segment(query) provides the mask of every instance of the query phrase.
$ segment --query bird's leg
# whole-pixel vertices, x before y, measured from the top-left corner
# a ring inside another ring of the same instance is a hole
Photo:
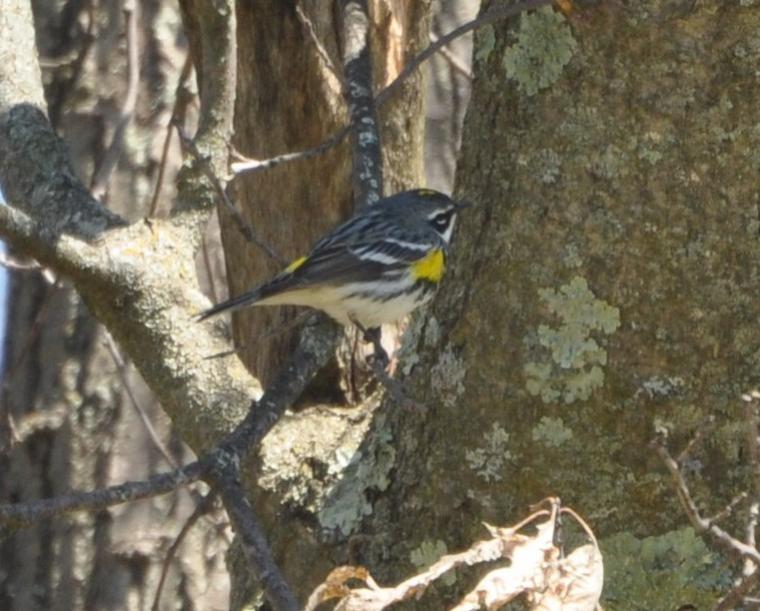
[[[374,353],[372,356],[373,360],[381,366],[384,371],[386,369],[390,361],[387,351],[384,349],[381,342],[382,338],[382,328],[379,326],[366,329],[359,327],[363,332],[364,336],[364,341],[371,343],[373,345]]]
[[[388,375],[385,370],[389,362],[389,358],[387,353],[381,344],[381,327],[375,327],[366,329],[354,319],[352,321],[363,334],[364,340],[373,344],[374,350],[374,354],[368,358],[368,363],[376,378],[387,390],[394,399],[400,404],[408,407],[422,410],[425,407],[418,403],[407,396],[401,383]]]

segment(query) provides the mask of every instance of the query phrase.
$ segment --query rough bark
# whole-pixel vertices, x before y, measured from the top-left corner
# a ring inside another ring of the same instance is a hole
[[[27,501],[144,477],[168,467],[131,405],[100,326],[65,279],[53,287],[37,272],[14,272],[11,278],[2,399],[3,423],[12,422],[18,439],[10,450],[11,437],[4,435],[0,460],[0,499]],[[185,491],[174,495],[99,512],[58,518],[17,532],[0,543],[0,608],[12,611],[99,609],[145,609],[151,606],[165,553],[195,504]],[[88,184],[111,140],[125,93],[125,50],[122,2],[103,2],[88,12],[79,2],[60,3],[43,1],[34,3],[36,32],[44,67],[42,73],[50,119],[67,144],[52,143],[73,173]],[[147,216],[183,53],[177,6],[140,1],[139,40],[141,79],[136,112],[127,130],[125,143],[105,199],[114,211],[130,220]],[[164,608],[175,608],[180,601],[189,608],[224,609],[228,589],[222,544],[212,522],[202,519],[181,549],[181,559],[173,562],[164,592]],[[125,373],[134,394],[178,463],[189,458],[186,448],[171,434],[170,421],[129,364]],[[163,193],[174,193],[173,180],[180,161],[175,140]],[[35,160],[6,159],[13,172],[24,173]],[[4,58],[32,71],[37,63],[28,55]],[[6,191],[13,202],[28,196],[34,201],[44,201],[35,192]],[[7,173],[7,185],[23,184]],[[71,206],[71,197],[62,196],[60,205]]]
[[[408,380],[429,405],[426,415],[392,411],[380,433],[393,439],[392,483],[372,505],[360,550],[384,580],[409,573],[414,551],[441,546],[456,551],[476,538],[482,521],[509,523],[542,497],[555,494],[587,516],[602,540],[606,574],[605,609],[677,608],[685,603],[708,609],[729,577],[726,567],[688,527],[666,474],[648,445],[657,427],[666,428],[676,449],[712,414],[716,427],[687,466],[700,503],[717,512],[747,483],[742,457],[745,433],[737,403],[741,392],[757,386],[760,345],[758,167],[760,9],[755,2],[581,2],[569,20],[548,9],[478,33],[475,45],[475,80],[458,170],[457,193],[475,204],[456,232],[452,268],[429,314],[407,339],[418,357]],[[415,609],[440,608],[440,595],[450,601],[468,584],[462,581],[416,604]]]

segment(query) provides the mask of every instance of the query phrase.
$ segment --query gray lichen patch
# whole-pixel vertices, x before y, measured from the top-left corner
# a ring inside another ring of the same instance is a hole
[[[381,415],[375,419],[372,432],[369,433],[363,446],[355,451],[341,467],[334,472],[338,477],[334,484],[327,489],[322,505],[317,513],[317,518],[325,533],[342,538],[356,531],[364,517],[372,514],[373,508],[366,494],[370,491],[385,491],[390,484],[389,475],[395,463],[396,451],[392,443],[392,435],[386,427],[385,417]]]
[[[538,91],[549,87],[558,80],[564,68],[569,62],[577,46],[576,42],[562,15],[556,12],[549,6],[531,13],[521,13],[517,42],[506,50],[503,57],[503,65],[508,77],[516,80],[520,91],[529,96],[535,95]]]
[[[438,362],[432,367],[431,374],[432,387],[444,405],[448,407],[455,407],[459,398],[463,395],[465,390],[464,386],[465,368],[464,361],[456,354],[451,346],[447,345],[443,352],[439,355]]]
[[[556,448],[573,438],[573,431],[565,425],[561,418],[553,418],[544,416],[533,429],[532,434],[532,439],[548,447]]]
[[[548,351],[545,358],[539,361],[530,361],[523,367],[526,378],[526,388],[530,394],[541,397],[545,403],[560,401],[569,404],[575,401],[588,399],[593,391],[603,385],[604,377],[603,367],[607,364],[607,352],[600,343],[604,335],[612,334],[620,325],[620,315],[618,309],[595,297],[584,278],[577,276],[568,284],[556,289],[539,289],[539,294],[549,311],[561,319],[561,323],[555,327],[544,324],[539,325],[536,333],[539,345]]]
[[[343,410],[325,408],[309,410],[300,414],[289,414],[279,422],[263,442],[261,450],[261,474],[257,482],[262,488],[279,493],[283,502],[315,514],[326,530],[337,530],[339,534],[348,534],[363,516],[371,513],[371,508],[363,493],[370,487],[384,489],[387,485],[386,477],[395,456],[388,434],[382,431],[370,434],[371,415],[376,405],[374,401],[366,410],[348,414]]]
[[[500,481],[503,477],[504,464],[513,456],[508,449],[510,435],[498,424],[494,422],[491,429],[484,437],[484,444],[479,447],[465,451],[465,459],[469,467],[482,479],[487,482]]]

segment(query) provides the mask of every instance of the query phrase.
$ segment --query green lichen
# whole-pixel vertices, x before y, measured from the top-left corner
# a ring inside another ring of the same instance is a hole
[[[356,530],[364,517],[372,514],[372,506],[367,497],[367,492],[371,490],[380,491],[386,490],[390,482],[388,476],[394,464],[396,456],[395,449],[391,443],[392,435],[384,426],[384,419],[381,415],[377,420],[374,433],[372,434],[367,447],[356,451],[341,470],[342,474],[337,483],[328,490],[323,504],[317,513],[317,519],[325,531],[344,537],[348,536]]]
[[[677,609],[689,603],[689,608],[706,609],[712,608],[720,593],[730,586],[730,572],[695,533],[692,528],[688,527],[658,536],[638,539],[628,532],[617,534],[600,541],[605,567],[605,580],[602,603],[607,611],[664,610]]]
[[[445,350],[438,355],[438,360],[431,370],[431,385],[444,405],[448,407],[455,407],[459,399],[464,393],[464,386],[465,368],[464,363],[460,357],[456,354],[449,344]]]
[[[487,482],[498,481],[502,479],[504,463],[512,457],[507,448],[509,440],[509,435],[498,423],[493,423],[491,431],[485,435],[485,446],[465,451],[465,458],[470,468],[476,472],[478,476]]]
[[[540,289],[538,293],[550,311],[563,321],[556,329],[542,323],[537,330],[538,343],[549,351],[548,358],[541,362],[531,361],[525,364],[526,388],[530,394],[541,397],[546,404],[560,400],[567,404],[587,399],[595,389],[603,386],[604,376],[603,368],[607,363],[607,352],[591,334],[604,335],[613,333],[620,325],[619,310],[596,297],[589,289],[586,280],[577,276],[568,284],[563,286],[557,291],[550,289]]]
[[[262,488],[277,493],[284,504],[315,515],[326,534],[339,538],[349,535],[358,527],[362,518],[372,513],[373,508],[368,499],[368,492],[387,489],[389,482],[388,475],[394,464],[396,454],[392,437],[383,414],[374,415],[374,410],[380,405],[375,397],[369,401],[365,410],[347,419],[345,410],[309,410],[300,414],[288,414],[281,419],[264,441],[260,450],[261,470],[257,481]]]
[[[532,436],[533,440],[541,443],[548,447],[558,447],[573,438],[572,430],[565,426],[561,418],[553,418],[544,416],[534,428],[532,432]]]
[[[641,389],[647,394],[650,399],[659,398],[667,398],[678,394],[682,391],[686,384],[683,378],[676,376],[659,376],[655,375],[644,380],[641,385]]]
[[[522,13],[516,43],[506,50],[503,57],[503,63],[507,76],[517,81],[519,91],[529,96],[535,95],[539,90],[550,87],[560,76],[564,67],[569,63],[577,44],[563,16],[548,6],[532,13]]]
[[[487,61],[494,49],[496,40],[493,26],[489,25],[486,25],[475,35],[475,47],[473,56],[476,61]]]
[[[409,557],[411,562],[418,570],[423,571],[431,566],[447,553],[447,547],[444,541],[438,540],[424,540],[418,547],[411,551]],[[456,574],[452,571],[450,571],[439,579],[444,585],[451,586],[456,582]]]

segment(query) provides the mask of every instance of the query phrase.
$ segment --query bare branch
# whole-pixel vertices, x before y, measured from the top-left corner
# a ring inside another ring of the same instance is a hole
[[[64,513],[84,510],[93,511],[128,502],[148,498],[166,493],[199,480],[204,472],[200,462],[194,462],[178,470],[154,476],[144,481],[130,482],[88,492],[77,492],[58,497],[25,503],[21,503],[0,505],[0,520],[10,523],[10,527],[22,527]]]
[[[171,140],[175,124],[183,125],[187,108],[193,98],[188,89],[187,82],[192,72],[192,63],[191,56],[188,54],[183,65],[178,81],[175,93],[175,101],[169,121],[166,128],[166,133],[163,144],[157,179],[148,214],[148,217],[153,217],[156,213],[161,192],[166,168]]]
[[[712,516],[705,518],[711,523],[716,523],[732,515],[736,507],[748,497],[747,492],[741,492],[732,498],[724,508]]]
[[[8,206],[0,206],[0,236],[24,254],[57,271],[63,272],[71,276],[80,276],[87,271],[97,272],[100,266],[99,255],[96,248],[85,242],[65,234],[60,234],[45,223],[32,218],[19,208]]]
[[[300,2],[296,2],[295,11],[298,19],[308,32],[310,41],[314,44],[318,55],[322,62],[324,70],[323,73],[330,86],[334,84],[329,80],[333,78],[337,86],[333,89],[337,94],[344,85],[343,76],[336,68],[326,49],[320,40],[317,34],[312,20],[306,15]]]
[[[673,458],[663,443],[659,439],[652,442],[652,446],[664,464],[670,474],[683,508],[688,518],[695,530],[709,534],[714,540],[732,552],[749,559],[756,563],[760,560],[760,552],[755,548],[735,538],[715,524],[702,517],[693,499],[677,462]]]
[[[285,163],[317,157],[338,144],[349,134],[351,130],[350,126],[346,126],[331,136],[321,144],[315,147],[301,151],[282,154],[268,159],[260,160],[246,157],[234,150],[232,152],[232,158],[238,160],[231,163],[230,168],[235,175],[247,172],[255,172],[268,170]]]
[[[383,197],[383,175],[381,141],[378,120],[372,90],[372,68],[370,55],[369,32],[370,21],[368,11],[367,0],[342,0],[341,6],[344,69],[345,79],[344,95],[348,104],[352,127],[353,179],[354,205],[357,210],[375,203]]]
[[[223,451],[216,451],[208,479],[221,498],[240,541],[245,557],[265,591],[268,600],[277,611],[298,611],[300,607],[294,594],[275,562],[268,544],[264,530],[255,515],[239,479],[240,456],[235,452],[227,454]]]
[[[208,158],[202,155],[194,141],[188,137],[181,126],[177,124],[176,127],[182,144],[193,156],[197,166],[210,183],[219,199],[231,215],[239,231],[247,241],[256,245],[268,256],[281,265],[285,265],[287,261],[276,253],[265,241],[258,237],[251,226],[244,218],[231,200],[219,177],[215,174]]]
[[[758,522],[760,518],[760,441],[758,437],[757,407],[760,403],[760,393],[755,391],[742,396],[743,405],[748,437],[749,459],[752,477],[752,490],[749,514],[747,522],[745,539],[747,544],[756,548],[756,533]],[[748,577],[760,572],[760,567],[756,562],[745,560],[744,575]]]
[[[44,112],[46,106],[39,64],[31,59],[38,56],[35,40],[36,36],[33,20],[31,3],[24,0],[4,0],[2,13],[0,17],[0,56],[4,58],[0,65],[0,113],[4,113],[19,104],[29,104]]]
[[[207,494],[196,506],[193,512],[187,520],[168,550],[162,566],[162,570],[156,591],[152,607],[152,611],[159,611],[159,607],[164,584],[171,564],[180,546],[192,528],[202,516],[210,512],[217,497],[216,493],[212,491]]]
[[[740,607],[742,603],[748,602],[745,597],[750,591],[760,583],[760,572],[756,571],[750,575],[746,576],[737,584],[724,596],[719,600],[714,608],[714,611],[733,611]]]
[[[715,420],[714,416],[710,415],[705,421],[700,424],[695,433],[685,447],[676,458],[676,462],[680,464],[690,456],[693,450],[701,444],[701,442],[707,433],[711,430]]]
[[[522,12],[539,8],[545,6],[551,5],[553,0],[525,0],[512,5],[493,7],[486,12],[474,19],[461,25],[450,32],[442,36],[434,43],[429,46],[412,59],[399,74],[394,81],[376,95],[376,104],[381,104],[394,95],[403,83],[423,62],[449,44],[455,39],[464,35],[476,29],[514,16]]]
[[[235,2],[231,0],[219,0],[215,2],[204,0],[181,0],[180,5],[186,32],[192,43],[191,47],[199,85],[200,107],[199,125],[194,140],[201,155],[194,163],[183,167],[178,176],[178,186],[179,196],[172,209],[171,215],[182,215],[187,212],[201,211],[208,212],[214,208],[217,190],[202,166],[208,163],[214,176],[226,176],[228,165],[228,143],[232,134],[237,78],[237,48]],[[197,238],[203,229],[208,217],[204,214],[198,217],[195,228]],[[208,159],[204,163],[198,159]]]
[[[285,411],[301,394],[313,377],[331,358],[339,333],[336,324],[317,314],[314,323],[305,326],[299,343],[283,370],[267,389],[262,397],[251,409],[246,418],[226,440],[222,445],[230,448],[237,454],[243,455],[258,444],[280,418]]]
[[[127,84],[124,102],[117,119],[111,143],[106,151],[98,168],[93,177],[91,185],[91,194],[100,201],[107,193],[110,178],[121,156],[125,133],[134,113],[138,95],[140,74],[139,69],[139,51],[137,22],[139,18],[139,4],[134,0],[124,0],[123,11],[125,18],[127,61]]]
[[[468,82],[472,82],[473,78],[471,71],[465,64],[448,49],[445,47],[441,47],[438,52],[443,56],[456,73],[465,78]],[[439,40],[438,36],[431,32],[429,36],[430,42],[434,44]]]
[[[132,406],[142,423],[151,440],[170,468],[177,469],[178,465],[166,448],[161,440],[142,406],[138,401],[128,377],[127,365],[113,339],[108,331],[104,330],[105,339],[107,347],[115,364],[123,386]]]
[[[24,0],[5,0],[0,18],[0,91],[0,168],[0,176],[6,201],[12,202],[40,221],[55,234],[65,231],[74,235],[93,238],[108,228],[124,225],[124,221],[94,200],[77,178],[70,164],[64,145],[51,128],[45,116],[46,109],[39,66],[35,60],[37,52],[30,4]]]

